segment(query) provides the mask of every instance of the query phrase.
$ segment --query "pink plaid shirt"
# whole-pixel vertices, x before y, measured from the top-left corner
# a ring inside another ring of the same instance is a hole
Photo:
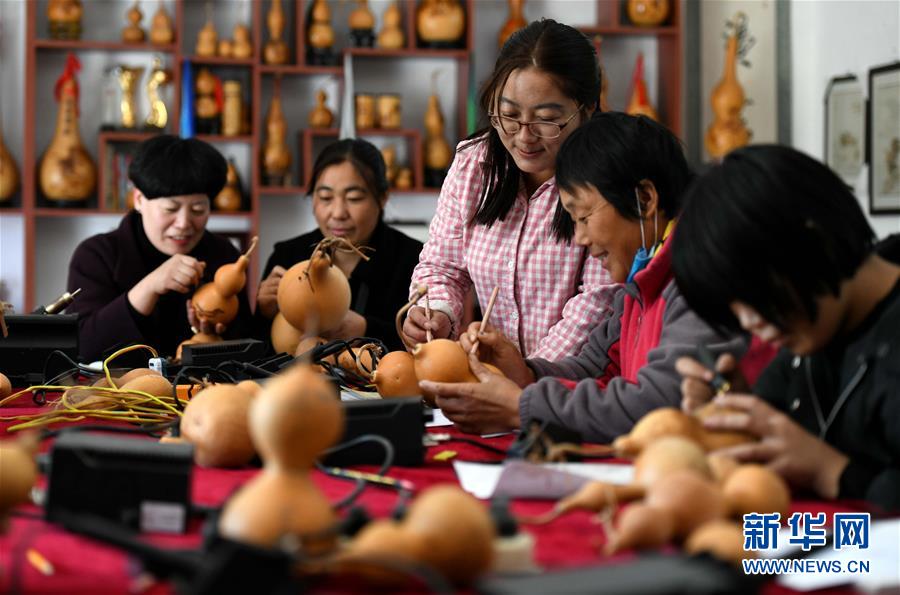
[[[591,258],[585,249],[574,244],[557,243],[553,237],[552,221],[558,196],[555,178],[548,179],[529,199],[523,187],[507,217],[491,226],[468,224],[477,209],[482,187],[482,165],[487,143],[480,143],[457,153],[443,186],[425,245],[412,278],[412,288],[422,283],[428,285],[431,308],[443,311],[452,319],[454,337],[461,331],[457,327],[466,293],[473,284],[483,312],[495,285],[501,287],[489,322],[501,330],[526,357],[540,357],[553,361],[578,352],[587,339],[592,328],[608,316],[617,287],[595,259]]]

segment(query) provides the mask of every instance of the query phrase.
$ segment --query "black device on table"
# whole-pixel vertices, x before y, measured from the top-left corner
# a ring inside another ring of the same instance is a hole
[[[59,351],[73,359],[77,358],[79,345],[78,334],[78,315],[14,314],[4,316],[9,335],[4,337],[0,334],[0,362],[3,362],[3,373],[9,377],[13,386],[24,387],[43,383],[45,366],[52,352]]]

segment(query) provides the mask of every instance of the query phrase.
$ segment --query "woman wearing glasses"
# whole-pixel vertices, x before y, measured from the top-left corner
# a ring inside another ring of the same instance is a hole
[[[412,342],[425,342],[427,329],[437,338],[458,336],[464,295],[473,287],[483,310],[494,287],[501,288],[491,315],[491,324],[503,332],[524,355],[552,360],[577,352],[594,326],[606,317],[615,290],[610,278],[582,247],[550,235],[559,194],[555,180],[555,157],[563,141],[594,112],[600,92],[600,76],[594,48],[582,33],[549,19],[535,22],[511,36],[500,53],[493,72],[481,92],[480,103],[490,117],[490,125],[461,144],[443,186],[428,240],[412,277],[412,286],[428,285],[431,316],[429,321],[423,308],[411,308],[402,331]]]

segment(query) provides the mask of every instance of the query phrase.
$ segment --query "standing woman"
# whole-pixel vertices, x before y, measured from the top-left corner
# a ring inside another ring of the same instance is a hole
[[[388,198],[388,184],[382,155],[374,145],[362,139],[343,139],[326,147],[315,162],[309,188],[318,229],[292,239],[276,244],[265,268],[257,299],[257,317],[271,321],[278,311],[277,289],[286,269],[310,257],[316,244],[326,237],[344,237],[358,247],[369,247],[368,261],[362,260],[357,251],[341,250],[336,251],[335,263],[349,279],[351,291],[351,308],[338,328],[322,335],[329,339],[365,336],[381,339],[392,350],[403,348],[395,329],[394,315],[407,301],[408,281],[417,262],[423,244],[383,223],[384,206]]]
[[[427,328],[437,338],[458,336],[464,297],[473,285],[483,311],[495,285],[500,288],[490,321],[526,356],[555,360],[578,351],[594,327],[608,315],[615,287],[596,260],[589,259],[585,248],[551,235],[559,194],[555,178],[555,159],[562,142],[594,112],[600,93],[600,74],[595,52],[587,37],[573,28],[550,20],[540,20],[513,34],[501,50],[493,72],[481,91],[481,105],[489,115],[491,124],[461,144],[442,188],[430,234],[412,278],[412,286],[428,285],[432,318],[428,321],[423,307],[412,308],[403,326],[404,334],[413,342],[425,342]]]

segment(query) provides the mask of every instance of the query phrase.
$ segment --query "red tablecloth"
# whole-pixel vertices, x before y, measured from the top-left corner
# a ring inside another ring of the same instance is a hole
[[[8,534],[0,537],[0,592],[92,594],[133,592],[141,566],[120,551],[86,538],[79,537],[38,519],[14,516]],[[580,511],[541,527],[526,527],[536,538],[535,562],[548,570],[610,562],[598,552],[605,539],[601,526],[592,520],[592,515]],[[413,482],[417,492],[429,486],[442,483],[457,483],[451,460],[484,461],[501,461],[502,456],[462,442],[448,442],[428,449],[425,466],[418,468],[393,467],[388,475]],[[237,488],[257,473],[256,469],[225,470],[196,468],[193,480],[193,501],[198,505],[219,506]],[[397,498],[395,491],[369,486],[357,501],[375,517],[388,516],[396,504]],[[148,539],[163,547],[191,548],[200,545],[199,522],[194,522],[188,535],[153,535]],[[331,501],[336,501],[353,489],[355,483],[314,472],[314,480]],[[825,511],[830,516],[835,512],[855,509],[852,505],[807,501],[794,501],[793,511]],[[536,515],[553,507],[549,501],[516,501],[511,505],[516,515]],[[35,549],[53,564],[55,571],[51,576],[45,576],[25,560],[25,551]],[[513,439],[510,435],[481,441],[504,450]],[[32,409],[0,408],[0,416],[37,411]],[[435,455],[448,450],[456,451],[456,457],[447,461],[434,460]],[[167,584],[155,584],[143,592],[162,593],[171,591]],[[765,591],[772,593],[790,592],[772,583]],[[36,507],[24,507],[22,511],[40,513]],[[0,423],[0,433],[5,433],[9,423]]]

